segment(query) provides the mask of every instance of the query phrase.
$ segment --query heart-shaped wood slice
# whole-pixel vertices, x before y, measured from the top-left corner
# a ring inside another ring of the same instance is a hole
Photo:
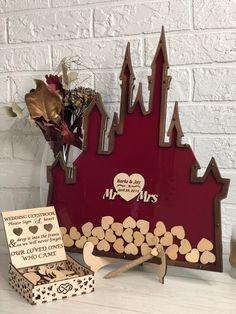
[[[107,229],[105,233],[105,238],[108,242],[113,243],[116,241],[116,237],[112,229]]]
[[[137,225],[135,219],[130,216],[126,218],[123,222],[123,227],[125,228],[129,228],[134,229],[136,226]]]
[[[140,232],[144,235],[146,235],[148,233],[150,226],[150,225],[149,221],[148,221],[141,219],[137,221],[137,226],[140,230]]]
[[[116,191],[125,201],[129,201],[137,196],[143,189],[145,182],[143,176],[137,173],[135,173],[129,176],[128,174],[124,173],[120,173],[115,176],[115,177],[113,181],[113,184]]]
[[[156,224],[156,228],[154,230],[154,234],[159,237],[160,236],[161,236],[166,233],[166,229],[165,225],[162,221],[158,221]]]
[[[201,252],[207,251],[211,251],[213,249],[213,245],[212,242],[205,238],[202,238],[199,242],[197,246],[197,249]]]
[[[96,237],[100,240],[104,239],[105,235],[103,228],[100,226],[96,227],[92,230],[92,235]]]
[[[176,260],[178,257],[178,245],[174,244],[171,245],[167,248],[165,252],[166,252],[167,256],[172,260]]]
[[[99,251],[103,251],[108,252],[110,249],[110,244],[104,239],[102,240],[97,244],[97,248]]]
[[[184,239],[180,241],[181,246],[179,248],[179,253],[183,255],[184,255],[191,251],[192,248],[190,242],[186,239]]]
[[[79,233],[76,227],[71,227],[70,230],[69,234],[70,234],[71,239],[76,240],[80,239],[81,236],[80,231]]]
[[[113,224],[114,220],[115,219],[111,216],[106,216],[102,217],[101,221],[101,225],[104,230],[105,230],[109,229],[112,224]]]
[[[68,234],[64,234],[63,237],[63,242],[65,247],[72,247],[74,244],[74,240],[72,240]]]
[[[151,253],[152,249],[152,248],[149,247],[147,243],[143,243],[141,246],[141,252],[142,256],[144,256],[150,253]]]
[[[84,236],[89,237],[91,236],[92,231],[93,227],[93,223],[89,222],[85,223],[81,228],[82,232],[83,232]]]
[[[152,232],[148,232],[146,235],[146,242],[147,242],[149,246],[154,246],[159,242],[159,238],[151,233]]]
[[[124,240],[121,238],[119,238],[114,242],[113,247],[116,251],[117,252],[120,254],[122,254],[124,251]]]
[[[171,232],[173,236],[175,236],[179,239],[181,240],[184,239],[185,235],[185,231],[183,227],[184,226],[175,226],[171,228]]]
[[[77,248],[81,248],[82,249],[87,241],[88,241],[87,237],[83,236],[82,235],[80,239],[75,241],[75,245]]]
[[[131,243],[133,240],[133,230],[130,228],[126,228],[122,235],[122,236],[127,243]]]
[[[133,235],[134,239],[134,244],[137,246],[141,246],[141,245],[144,241],[145,237],[144,236],[141,232],[137,231],[135,231]]]
[[[118,222],[114,222],[111,226],[111,228],[115,233],[117,236],[121,236],[123,232],[123,224]]]
[[[125,253],[128,254],[133,255],[137,255],[138,253],[138,248],[133,244],[135,243],[130,243],[126,245],[125,248]]]
[[[200,260],[199,259],[200,254],[199,251],[195,248],[191,250],[192,251],[188,253],[185,255],[185,259],[189,262],[192,263],[196,263]]]
[[[215,263],[216,259],[215,255],[211,252],[207,251],[205,251],[201,254],[200,261],[202,264]]]
[[[166,232],[162,238],[160,240],[160,244],[164,246],[169,246],[173,244],[173,237],[171,233],[172,232]]]

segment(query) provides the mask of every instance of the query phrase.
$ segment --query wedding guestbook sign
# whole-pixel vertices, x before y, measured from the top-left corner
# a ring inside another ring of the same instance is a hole
[[[151,67],[151,74],[148,78],[149,104],[147,110],[143,103],[141,83],[133,101],[133,92],[135,79],[131,61],[130,48],[128,43],[120,76],[121,82],[120,114],[115,113],[109,130],[107,129],[108,117],[98,93],[83,115],[83,151],[75,161],[71,169],[66,166],[61,155],[57,157],[53,165],[48,168],[48,180],[50,184],[48,203],[55,206],[65,246],[70,251],[80,251],[88,240],[94,244],[97,254],[126,258],[132,258],[149,253],[155,247],[166,252],[169,264],[174,265],[220,271],[222,270],[222,250],[220,200],[227,196],[229,180],[221,177],[216,161],[212,158],[203,176],[198,176],[199,165],[189,145],[181,143],[183,135],[178,112],[178,106],[176,102],[166,137],[167,94],[170,82],[168,74],[168,64],[164,31],[162,30],[160,40]]]
[[[57,219],[54,207],[47,207],[45,208],[36,208],[31,210],[29,209],[5,212],[2,213],[3,221],[7,238],[11,261],[14,266],[18,268],[54,262],[59,261],[66,260],[66,255]]]
[[[81,265],[69,256],[66,255],[65,250],[54,207],[46,207],[42,208],[27,209],[7,212],[2,212],[3,221],[5,229],[11,262],[9,272],[9,284],[16,290],[28,301],[32,304],[37,304],[91,292],[94,290],[94,279],[93,272]]]

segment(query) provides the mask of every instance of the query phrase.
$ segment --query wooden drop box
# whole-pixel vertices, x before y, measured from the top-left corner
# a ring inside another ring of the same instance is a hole
[[[85,294],[94,291],[95,282],[94,277],[94,273],[89,269],[79,263],[70,256],[66,255],[57,220],[54,207],[48,207],[46,208],[15,211],[2,213],[10,253],[11,261],[9,269],[9,284],[23,297],[30,303],[34,305]],[[60,280],[55,279],[48,282],[44,279],[43,283],[38,270],[41,268],[46,269],[48,274],[54,274],[55,271],[62,272],[73,273],[73,276]],[[50,216],[51,219],[45,221],[41,220],[39,224],[36,224],[37,219],[29,223],[25,226],[22,222],[22,217],[36,215],[41,212],[53,213],[50,215],[46,215],[45,218]],[[34,283],[25,276],[26,272],[40,277],[39,282]],[[18,221],[17,228],[11,227],[8,218],[15,214],[14,222]],[[32,230],[34,232],[31,234],[27,232],[33,225],[38,227]],[[22,245],[24,242],[24,235],[26,231],[28,244]],[[53,235],[57,241],[55,245],[50,244],[53,240]],[[40,253],[27,256],[28,253],[34,251]],[[58,248],[52,255],[52,249],[53,245]],[[51,228],[51,224],[53,230],[46,231],[44,227]],[[45,239],[42,247],[39,239]],[[37,242],[31,242],[32,238],[36,238]],[[16,247],[11,247],[14,242]],[[40,263],[41,258],[45,263]],[[14,231],[18,233],[14,235]],[[47,239],[49,239],[47,244]]]

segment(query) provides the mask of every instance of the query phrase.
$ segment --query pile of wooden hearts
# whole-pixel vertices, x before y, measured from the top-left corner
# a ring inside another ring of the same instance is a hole
[[[211,252],[213,249],[213,245],[209,240],[202,238],[198,243],[197,248],[193,248],[190,242],[185,237],[185,231],[183,226],[173,226],[170,231],[167,231],[165,224],[161,221],[157,222],[153,232],[150,232],[150,224],[148,221],[141,219],[137,221],[130,216],[126,218],[123,222],[115,222],[113,217],[109,216],[104,216],[101,220],[101,226],[94,226],[92,222],[86,222],[81,228],[81,232],[78,231],[76,227],[71,227],[68,234],[66,227],[60,227],[65,247],[71,247],[75,245],[78,248],[82,249],[86,242],[92,242],[97,250],[106,252],[110,251],[112,246],[117,253],[122,254],[141,255],[143,256],[149,254],[155,246],[159,251],[164,249],[169,259],[174,260],[178,259],[178,254],[184,255],[186,260],[191,263],[196,263],[200,261],[202,264],[213,263],[215,262],[215,255]]]
[[[45,266],[40,266],[35,270],[25,271],[23,274],[24,277],[35,285],[39,285],[44,284],[55,282],[61,280],[77,277],[76,273],[73,271],[68,270],[64,269],[63,268],[58,266],[55,268],[49,268]]]

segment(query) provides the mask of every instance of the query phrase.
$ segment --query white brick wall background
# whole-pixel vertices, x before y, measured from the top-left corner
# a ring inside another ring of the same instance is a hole
[[[236,223],[236,78],[235,70],[236,62],[236,0],[228,0],[116,0],[0,0],[0,106],[14,99],[24,108],[23,98],[25,93],[34,86],[32,78],[43,78],[45,74],[54,70],[61,58],[65,56],[80,55],[83,63],[93,71],[81,70],[81,81],[101,92],[109,113],[116,109],[120,97],[119,74],[127,41],[131,43],[132,58],[137,81],[143,81],[144,96],[147,101],[147,75],[151,72],[149,67],[157,45],[162,23],[165,27],[170,67],[172,79],[169,97],[170,110],[175,100],[179,101],[182,126],[186,137],[190,142],[200,164],[204,169],[213,155],[223,175],[231,179],[231,183],[228,197],[222,204],[223,238],[225,251],[227,253],[232,224]],[[44,147],[44,140],[38,129],[29,125],[28,121],[8,118],[0,111],[0,210],[7,210],[40,206],[39,195],[40,171],[41,160]],[[18,92],[16,96],[16,85]]]

